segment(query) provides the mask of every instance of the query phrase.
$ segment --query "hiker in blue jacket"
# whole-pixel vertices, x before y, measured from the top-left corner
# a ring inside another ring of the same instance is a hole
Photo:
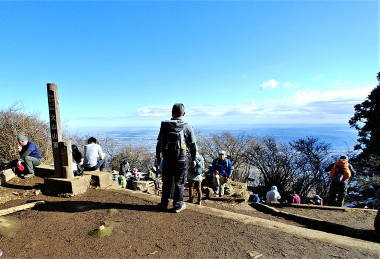
[[[17,165],[24,164],[26,167],[27,171],[21,175],[25,178],[29,178],[34,176],[34,167],[40,165],[42,157],[37,147],[34,142],[28,140],[27,137],[21,135],[17,137],[18,143],[18,148],[20,156],[20,159],[15,161],[17,161]]]
[[[219,197],[223,197],[224,195],[225,184],[232,179],[231,178],[233,172],[233,168],[232,164],[230,160],[226,158],[226,153],[224,150],[220,150],[222,151],[219,151],[219,157],[213,160],[211,170],[213,173],[213,181],[215,188],[216,193],[219,194]]]

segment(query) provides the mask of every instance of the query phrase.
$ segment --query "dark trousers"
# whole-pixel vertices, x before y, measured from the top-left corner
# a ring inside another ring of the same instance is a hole
[[[168,205],[172,185],[174,184],[173,207],[180,207],[183,203],[183,199],[184,187],[186,180],[187,176],[188,162],[186,158],[172,159],[164,158],[163,162],[162,175],[162,179],[163,183],[162,192],[161,203],[164,207]]]
[[[347,192],[348,184],[347,182],[333,182],[335,181],[331,182],[329,193],[329,199],[328,199],[331,206],[337,206],[341,207],[343,206],[345,197]]]
[[[94,167],[89,167],[85,166],[84,169],[86,171],[97,171],[95,170],[100,169],[100,171],[104,171],[105,163],[105,159],[102,159],[98,161],[97,165],[93,166]]]

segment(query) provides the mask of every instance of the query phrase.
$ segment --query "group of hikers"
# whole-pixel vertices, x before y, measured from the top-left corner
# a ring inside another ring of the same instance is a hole
[[[348,185],[348,181],[355,174],[355,170],[349,162],[347,156],[343,155],[339,159],[338,161],[329,165],[325,170],[329,175],[331,181],[328,195],[326,199],[327,200],[326,205],[342,207],[344,205],[344,201],[347,194]],[[269,204],[282,201],[288,203],[301,204],[301,197],[293,190],[289,192],[284,193],[283,198],[279,192],[277,186],[272,186],[270,190],[266,193],[265,202]],[[305,201],[305,203],[317,205],[324,205],[323,199],[316,193],[312,198]],[[264,200],[256,193],[251,194],[251,200],[254,202],[261,202]]]
[[[14,168],[20,177],[27,179],[34,176],[35,172],[35,167],[41,165],[42,156],[36,144],[23,135],[19,135],[17,138],[19,155],[20,159],[13,160],[7,163],[3,164],[1,169]],[[80,151],[76,144],[71,146],[72,152],[72,166],[74,175],[77,176],[82,175],[83,171],[93,171],[98,170],[104,171],[105,165],[105,155],[102,150],[101,146],[97,144],[97,140],[93,137],[90,137],[87,142],[87,145],[84,146],[84,156]]]
[[[204,158],[199,154],[195,136],[192,127],[184,121],[185,111],[183,104],[177,103],[172,106],[172,118],[161,122],[156,148],[155,168],[159,168],[162,174],[162,194],[159,209],[167,210],[169,203],[169,198],[173,196],[173,210],[178,213],[187,207],[183,201],[184,189],[187,180],[189,184],[189,201],[192,202],[197,191],[197,204],[201,204],[202,196],[202,182],[204,178]],[[347,156],[341,156],[337,162],[332,164],[326,169],[331,179],[329,194],[327,198],[327,205],[343,206],[348,186],[348,181],[355,171],[348,161]],[[77,176],[81,175],[84,171],[105,170],[105,155],[96,138],[90,137],[84,147],[84,155],[76,145],[72,145],[73,174]],[[10,162],[7,167],[16,167],[22,177],[27,178],[34,176],[34,167],[40,165],[42,157],[36,144],[23,135],[19,135],[17,139],[20,158]],[[233,172],[233,166],[225,151],[219,149],[217,158],[213,160],[210,171],[215,192],[220,198],[224,196],[226,183],[231,180]],[[120,174],[139,178],[139,173],[135,167],[131,170],[127,161],[123,161],[120,166]],[[265,199],[267,203],[278,202],[281,198],[276,185],[267,192]],[[301,197],[293,191],[281,199],[291,203],[301,203]],[[315,195],[308,203],[323,205],[323,200],[319,195]],[[254,193],[253,200],[258,201],[264,200]],[[174,192],[171,190],[174,185]]]

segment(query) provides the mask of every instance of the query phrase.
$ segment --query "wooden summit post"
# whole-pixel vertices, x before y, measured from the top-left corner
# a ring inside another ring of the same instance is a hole
[[[72,167],[72,157],[71,142],[69,141],[63,142],[61,127],[60,115],[59,104],[58,87],[56,84],[48,83],[47,86],[48,103],[49,109],[50,127],[51,133],[52,147],[54,159],[55,177],[72,178],[74,177]]]

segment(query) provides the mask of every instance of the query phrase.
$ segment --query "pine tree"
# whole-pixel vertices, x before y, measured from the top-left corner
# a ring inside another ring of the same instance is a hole
[[[357,139],[358,143],[355,147],[355,150],[362,151],[355,160],[363,171],[363,173],[368,173],[371,175],[376,174],[380,175],[380,71],[377,75],[378,85],[371,92],[363,103],[355,105],[355,114],[349,121],[350,126],[357,130],[359,138]]]

